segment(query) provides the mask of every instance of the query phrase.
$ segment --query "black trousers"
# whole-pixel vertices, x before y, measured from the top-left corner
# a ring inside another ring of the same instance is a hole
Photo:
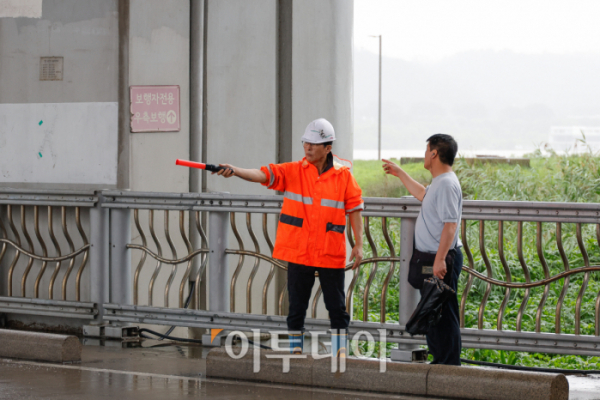
[[[459,308],[456,294],[443,304],[442,315],[438,324],[431,328],[426,336],[429,351],[433,356],[432,364],[461,365],[460,358],[462,343],[461,341]],[[457,248],[453,266],[447,266],[447,273],[453,273],[453,278],[450,285],[456,292],[459,276],[462,270],[463,260],[463,256],[461,249]]]
[[[328,310],[332,329],[345,329],[349,326],[350,317],[346,310],[344,287],[345,271],[341,268],[324,268],[307,266],[289,262],[288,268],[289,313],[287,319],[287,323],[289,331],[298,331],[303,330],[306,315],[313,286],[315,282],[315,272],[318,272],[324,300],[327,311]]]

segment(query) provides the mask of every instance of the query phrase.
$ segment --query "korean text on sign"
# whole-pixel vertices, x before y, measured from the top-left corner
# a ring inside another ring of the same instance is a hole
[[[176,131],[180,131],[180,103],[179,86],[130,86],[130,94],[131,132]]]

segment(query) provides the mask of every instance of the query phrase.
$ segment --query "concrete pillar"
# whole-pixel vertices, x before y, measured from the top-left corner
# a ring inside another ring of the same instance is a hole
[[[203,132],[206,143],[206,163],[228,163],[242,167],[255,168],[278,161],[276,144],[277,118],[277,26],[276,1],[270,0],[208,0],[206,22],[206,79],[205,84],[206,128]],[[267,194],[266,189],[259,184],[247,182],[240,179],[219,179],[208,174],[206,180],[206,192],[228,192],[234,194]]]
[[[118,139],[117,162],[117,188],[122,189],[128,189],[130,186],[130,105],[129,82],[129,43],[130,37],[129,33],[130,19],[130,0],[118,0],[119,25],[119,49],[118,62],[119,66],[118,85]]]
[[[334,145],[334,153],[346,159],[352,159],[353,138],[352,123],[352,52],[353,0],[326,0],[207,0],[205,11],[204,107],[203,136],[205,163],[229,163],[242,167],[255,168],[272,163],[279,163],[302,159],[304,155],[300,139],[308,122],[321,117],[327,118],[334,125],[338,138]],[[203,190],[257,195],[274,194],[260,185],[236,179],[221,179],[208,175],[203,182]],[[285,281],[285,272],[279,271],[271,287],[280,289]],[[269,269],[261,267],[256,281],[264,279]],[[278,289],[268,296],[278,302]],[[243,241],[250,240],[243,229],[241,233]],[[243,298],[243,288],[240,284],[238,298]],[[252,296],[260,296],[260,291],[254,290]],[[260,297],[253,297],[253,301],[260,301]]]
[[[139,191],[174,192],[187,192],[189,188],[189,169],[174,166],[175,158],[185,158],[190,152],[189,116],[190,106],[190,70],[190,0],[129,0],[129,85],[178,85],[180,89],[180,114],[181,128],[179,132],[142,132],[130,134],[130,170],[129,174],[130,180],[129,189]]]
[[[333,147],[333,152],[343,158],[352,160],[353,140],[353,114],[352,110],[353,98],[353,52],[352,47],[353,25],[353,0],[293,0],[292,101],[292,155],[293,159],[301,159],[304,154],[300,139],[308,123],[317,118],[323,117],[331,122],[336,132],[336,140]]]
[[[401,258],[399,272],[400,279],[399,286],[399,325],[406,325],[407,322],[418,304],[420,297],[419,291],[413,288],[409,283],[407,278],[408,276],[409,266],[414,247],[414,238],[416,218],[401,218],[401,243],[400,254]],[[391,359],[394,361],[404,361],[408,362],[417,361],[422,361],[426,355],[426,351],[420,349],[418,345],[410,344],[398,344],[398,350],[391,350]]]

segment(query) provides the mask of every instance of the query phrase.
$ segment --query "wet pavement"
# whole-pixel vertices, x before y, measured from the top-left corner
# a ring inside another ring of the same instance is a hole
[[[214,399],[270,399],[303,400],[422,399],[424,397],[379,395],[360,392],[319,389],[282,385],[249,383],[205,378],[205,355],[209,349],[193,345],[177,345],[154,341],[145,341],[142,347],[128,348],[117,342],[107,342],[102,345],[88,341],[83,350],[81,363],[62,365],[29,361],[0,359],[0,399],[141,399],[145,400],[160,399],[186,399],[191,398]],[[571,389],[569,399],[574,400],[585,400],[600,399],[600,377],[568,377]]]
[[[570,391],[569,400],[596,400],[600,399],[600,375],[593,375],[588,376],[568,376],[567,378],[569,382]]]

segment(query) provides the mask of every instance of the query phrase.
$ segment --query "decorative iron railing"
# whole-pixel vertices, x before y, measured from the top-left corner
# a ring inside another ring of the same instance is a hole
[[[1,189],[0,194],[0,224],[1,244],[0,257],[5,285],[1,288],[0,311],[5,312],[16,311],[21,314],[36,315],[83,319],[93,319],[97,313],[94,304],[81,301],[89,298],[89,293],[83,293],[90,286],[82,281],[89,264],[90,243],[82,219],[88,219],[88,211],[96,205],[99,197],[92,191],[29,190]]]
[[[97,303],[98,319],[116,322],[146,322],[207,327],[222,324],[232,327],[265,329],[285,327],[286,263],[271,256],[282,196],[245,196],[221,194],[185,194],[103,191],[90,196],[85,204],[96,212],[90,243],[80,220],[77,195],[59,204],[41,194],[19,199],[17,193],[0,197],[1,204],[7,204],[2,215],[3,248],[1,252],[3,273],[12,277],[6,287],[9,299],[26,292],[12,288],[15,277],[22,280],[32,268],[12,266],[16,251],[27,258],[27,263],[55,264],[35,276],[49,274],[52,282],[71,282],[73,273],[89,265],[91,275],[99,278],[90,280],[90,298]],[[462,334],[465,347],[474,347],[573,354],[599,354],[600,281],[593,276],[600,268],[600,204],[464,201],[461,234],[466,263],[459,285]],[[348,273],[347,299],[353,310],[352,329],[368,330],[387,329],[388,340],[408,344],[423,343],[423,338],[406,336],[403,326],[418,300],[418,294],[406,284],[405,276],[413,245],[414,226],[421,204],[413,198],[365,198],[364,223],[365,256],[359,268]],[[321,289],[312,298],[308,326],[326,326],[327,320],[319,317]],[[49,252],[39,225],[41,208],[50,211],[46,228],[53,246]],[[30,223],[27,208],[32,210],[37,246],[31,246]],[[109,258],[102,255],[102,238],[110,237]],[[192,286],[195,309],[183,310]],[[54,227],[59,219],[56,207],[60,207],[62,235],[58,240]],[[74,265],[75,257],[84,257],[89,252],[98,258]],[[207,298],[208,311],[198,310],[202,298]],[[206,270],[208,274],[205,291],[199,286]],[[80,234],[77,247],[71,234],[76,228]],[[103,281],[103,268],[111,271],[109,281]],[[75,218],[68,219],[68,207],[75,207]],[[354,239],[348,225],[348,244],[353,247]],[[118,232],[128,232],[135,237],[119,238]],[[68,254],[63,255],[61,240],[67,242]],[[22,218],[21,229],[14,222]]]
[[[153,306],[155,284],[163,264],[171,265],[171,271],[164,287],[164,307],[169,307],[169,297],[171,289],[179,264],[186,264],[186,268],[179,285],[179,307],[184,308],[184,295],[187,283],[190,279],[192,270],[192,262],[195,256],[201,255],[201,267],[191,281],[199,282],[206,266],[208,249],[204,248],[193,250],[186,227],[185,211],[178,210],[179,232],[188,254],[182,258],[178,258],[177,250],[171,237],[169,220],[170,210],[161,211],[164,216],[164,235],[171,251],[172,257],[168,258],[163,257],[162,245],[154,227],[155,213],[153,209],[147,210],[148,216],[148,224],[150,235],[157,250],[155,254],[149,247],[146,236],[140,222],[140,209],[134,209],[134,218],[136,230],[142,240],[142,245],[130,243],[126,245],[128,249],[135,249],[143,252],[135,270],[133,288],[133,304],[139,304],[140,277],[146,264],[146,256],[150,255],[157,262],[148,284],[148,305]],[[208,241],[201,225],[200,212],[191,212],[195,227],[204,244]],[[195,292],[197,298],[199,294],[199,286],[195,285]]]
[[[0,263],[5,258],[9,249],[13,250],[7,273],[7,295],[25,297],[41,298],[40,288],[42,280],[46,275],[50,274],[46,299],[52,300],[59,296],[63,300],[67,300],[67,289],[72,271],[76,271],[75,279],[72,283],[75,288],[75,301],[81,301],[81,278],[87,264],[89,248],[88,236],[82,227],[81,216],[82,208],[92,207],[97,200],[94,192],[34,191],[25,192],[19,191],[3,190],[0,194],[0,204],[6,204],[4,216],[8,227],[0,218],[0,225],[2,249],[0,253]],[[52,244],[50,249],[40,230],[40,210],[46,214],[45,228]],[[67,263],[66,270],[60,280],[60,295],[54,292],[59,273]],[[69,225],[75,225],[79,238],[74,238],[69,231]],[[35,275],[32,294],[27,292],[28,282],[33,279]],[[65,255],[58,240],[67,244],[68,251]],[[30,233],[32,224],[36,241],[35,246]],[[61,227],[62,237],[57,240],[57,227]],[[75,269],[77,256],[81,254],[80,259]],[[74,243],[75,239],[78,243],[78,248]],[[37,274],[31,274],[37,268]],[[37,254],[35,248],[42,253]],[[68,214],[74,214],[71,219]]]

